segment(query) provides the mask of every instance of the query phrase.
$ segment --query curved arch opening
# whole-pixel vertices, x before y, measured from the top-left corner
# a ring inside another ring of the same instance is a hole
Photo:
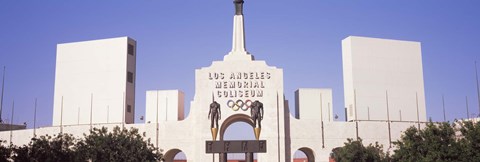
[[[254,129],[253,131],[254,126],[253,121],[250,116],[243,114],[237,114],[229,116],[227,119],[225,119],[220,127],[220,137],[219,135],[220,140],[255,140]],[[230,160],[237,160],[242,161],[246,160],[245,158],[245,154],[243,153],[229,153],[226,157]],[[254,153],[252,158],[256,159],[256,153]]]
[[[178,149],[172,149],[168,151],[164,154],[164,158],[165,162],[187,162],[186,157],[183,151]]]
[[[254,126],[253,121],[250,116],[243,114],[235,114],[230,116],[226,119],[223,122],[220,127],[220,137],[219,135],[220,140],[223,140],[224,138],[225,131],[226,131],[228,127],[234,123],[239,122],[243,122],[249,124],[253,130]]]
[[[292,161],[295,162],[315,162],[315,155],[312,149],[305,147],[301,147],[303,148],[299,148],[294,154],[294,157]]]

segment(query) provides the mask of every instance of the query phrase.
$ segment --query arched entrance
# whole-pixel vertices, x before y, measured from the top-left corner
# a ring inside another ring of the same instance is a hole
[[[294,158],[293,156],[292,162],[315,162],[315,155],[312,149],[311,149],[307,147],[301,147],[303,148],[299,148],[294,154]]]
[[[227,128],[232,124],[236,122],[244,122],[250,125],[252,128],[253,130],[254,126],[253,121],[250,116],[243,114],[235,114],[230,116],[226,119],[225,119],[221,125],[220,130],[220,140],[222,140],[224,139],[224,135]]]
[[[253,129],[254,125],[252,120],[250,116],[243,114],[236,114],[230,116],[222,122],[220,129],[220,137],[219,135],[220,140],[228,140],[226,141],[235,140],[255,140],[255,137]],[[247,160],[246,154],[244,153],[229,153],[226,157],[230,160],[236,160],[243,161]],[[256,159],[256,153],[252,154],[248,156],[253,156],[253,159]],[[223,157],[224,156],[220,156],[220,161]]]
[[[186,161],[186,159],[185,154],[181,151],[183,150],[175,149],[170,149],[172,150],[168,150],[164,155],[164,158],[165,162],[173,162],[177,161],[181,162]]]

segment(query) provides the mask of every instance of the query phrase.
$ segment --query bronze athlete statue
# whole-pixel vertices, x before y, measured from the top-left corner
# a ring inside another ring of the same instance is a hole
[[[261,120],[263,120],[263,103],[262,103],[257,100],[256,101],[252,103],[251,112],[251,117],[254,123],[255,127],[257,126],[257,120],[258,122],[258,128],[261,128]]]
[[[211,128],[219,128],[218,127],[218,120],[222,119],[221,118],[221,113],[220,104],[215,101],[212,101],[214,102],[210,104],[210,111],[209,109],[208,119],[211,119]],[[215,127],[214,126],[215,123]]]

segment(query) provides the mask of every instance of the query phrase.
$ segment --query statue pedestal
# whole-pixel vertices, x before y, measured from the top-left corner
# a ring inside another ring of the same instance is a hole
[[[218,129],[217,128],[211,128],[212,138],[213,141],[217,141],[216,140]]]
[[[254,131],[256,140],[259,140],[259,137],[261,132],[261,128],[254,128]]]

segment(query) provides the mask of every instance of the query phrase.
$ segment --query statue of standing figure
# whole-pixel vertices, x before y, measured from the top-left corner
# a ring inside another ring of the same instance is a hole
[[[257,100],[252,103],[251,112],[251,117],[253,121],[256,128],[260,128],[261,128],[261,120],[263,120],[263,103],[262,103]],[[257,126],[257,120],[258,122],[258,127]]]
[[[210,108],[208,116],[208,120],[209,118],[211,121],[211,128],[218,128],[218,120],[222,119],[221,118],[221,113],[220,104],[215,101],[212,101],[214,102],[210,104]]]

